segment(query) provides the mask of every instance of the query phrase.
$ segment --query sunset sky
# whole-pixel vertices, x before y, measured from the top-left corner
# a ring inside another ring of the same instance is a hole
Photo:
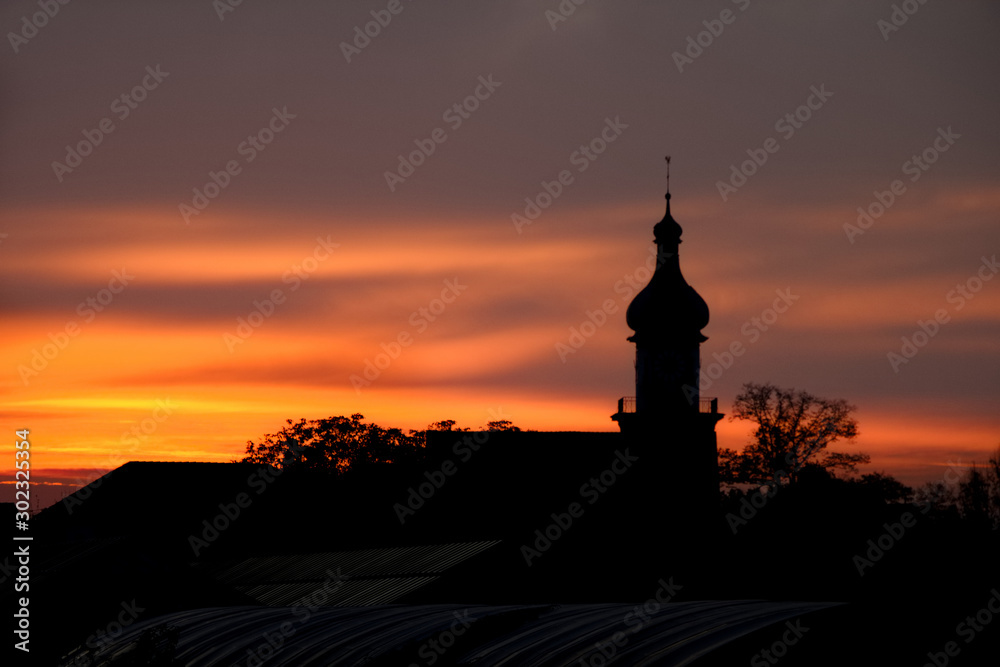
[[[537,430],[612,430],[617,397],[634,394],[633,355],[623,309],[645,280],[654,224],[663,216],[664,154],[672,154],[672,212],[684,229],[681,269],[712,310],[701,355],[704,371],[738,341],[745,351],[701,387],[727,414],[743,382],[770,382],[856,403],[861,436],[844,450],[869,452],[873,465],[913,484],[940,478],[950,462],[984,461],[1000,442],[1000,159],[1000,7],[986,0],[959,3],[873,2],[584,2],[284,2],[68,3],[48,18],[34,1],[18,0],[0,8],[7,49],[0,60],[4,96],[0,161],[3,428],[31,430],[33,481],[45,504],[128,460],[232,461],[250,440],[279,429],[285,420],[358,413],[384,426],[419,428],[446,418],[476,429],[498,417]],[[610,301],[610,313],[570,355],[560,345]],[[741,448],[748,434],[743,423],[719,424],[719,446]],[[0,458],[5,501],[12,499],[13,447]],[[781,292],[796,297],[784,314],[768,313]],[[874,214],[859,227],[859,206]]]

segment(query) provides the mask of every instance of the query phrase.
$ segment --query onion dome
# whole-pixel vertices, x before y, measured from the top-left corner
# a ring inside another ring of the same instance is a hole
[[[679,267],[678,248],[681,241],[682,228],[671,215],[670,206],[671,196],[668,189],[666,196],[666,212],[664,218],[654,226],[654,240],[657,246],[657,265],[649,284],[638,293],[629,306],[626,313],[626,323],[636,334],[628,340],[641,344],[656,345],[660,343],[689,342],[699,343],[708,339],[701,334],[701,329],[709,323],[709,311],[706,302],[685,280]]]

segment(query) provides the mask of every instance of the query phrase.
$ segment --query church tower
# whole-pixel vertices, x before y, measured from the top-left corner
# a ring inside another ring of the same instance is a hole
[[[678,251],[683,229],[672,216],[670,208],[669,174],[665,217],[653,227],[654,241],[657,247],[657,264],[650,282],[633,300],[627,310],[626,321],[635,334],[628,339],[636,344],[636,413],[640,415],[681,418],[688,413],[698,411],[699,403],[700,344],[708,339],[700,333],[710,320],[708,306],[702,298],[685,280],[680,269]]]
[[[653,229],[657,252],[657,264],[649,283],[634,297],[626,312],[626,323],[635,333],[627,339],[635,344],[635,396],[619,399],[618,412],[611,417],[619,423],[622,433],[650,456],[656,457],[658,468],[678,480],[685,498],[696,497],[713,505],[718,499],[717,448],[715,426],[723,415],[717,412],[717,399],[701,397],[699,392],[700,344],[708,339],[700,331],[709,323],[709,309],[702,297],[687,283],[680,269],[678,250],[683,229],[672,216],[668,158],[666,213]]]

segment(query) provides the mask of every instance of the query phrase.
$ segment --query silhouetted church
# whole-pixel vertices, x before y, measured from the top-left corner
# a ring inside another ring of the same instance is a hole
[[[608,653],[631,660],[654,654],[671,665],[714,652],[773,624],[829,605],[823,603],[717,602],[734,594],[723,576],[715,427],[720,418],[715,400],[699,397],[700,347],[709,316],[707,304],[682,277],[678,254],[682,230],[671,214],[668,186],[666,216],[653,228],[658,263],[649,284],[633,299],[626,316],[636,348],[635,397],[622,398],[613,417],[621,432],[428,432],[425,458],[417,465],[387,464],[352,469],[333,481],[319,473],[297,472],[271,476],[246,464],[129,463],[76,494],[78,502],[46,509],[36,522],[48,532],[49,563],[58,598],[88,599],[91,613],[60,621],[81,646],[71,656],[79,664],[162,664],[258,664],[272,656],[275,664],[355,664],[386,665],[429,664],[428,642],[453,634],[441,664],[492,664],[511,659],[517,664],[586,664]],[[87,637],[95,618],[112,617],[120,601],[135,598],[146,612],[113,637]],[[613,648],[594,649],[614,637]]]
[[[626,312],[627,325],[635,332],[628,340],[635,344],[635,396],[619,398],[617,412],[610,417],[619,424],[620,433],[546,432],[490,433],[491,445],[475,455],[484,467],[469,478],[476,486],[451,505],[480,511],[498,497],[509,497],[502,505],[504,516],[491,517],[490,527],[508,527],[514,537],[527,521],[536,531],[520,541],[522,558],[531,568],[549,558],[560,573],[583,572],[613,563],[636,570],[670,564],[672,571],[692,577],[703,575],[717,556],[719,486],[715,426],[724,415],[718,413],[716,399],[700,397],[699,389],[701,330],[708,324],[709,312],[704,299],[685,281],[678,263],[682,229],[670,212],[669,172],[665,217],[652,228],[657,251],[656,268],[648,284],[634,298]],[[432,431],[427,440],[434,459],[446,460],[456,434]],[[559,549],[553,534],[560,542],[578,530],[572,549]],[[468,530],[477,523],[475,516],[463,515],[458,523]],[[563,550],[563,556],[548,557],[547,553]],[[517,488],[517,494],[504,493],[504,488]],[[577,517],[570,509],[574,501],[578,506]],[[477,540],[491,536],[475,533]]]
[[[705,302],[684,280],[679,263],[680,225],[671,217],[669,183],[666,214],[654,228],[657,269],[625,313],[636,349],[635,396],[621,398],[614,416],[620,432],[429,432],[422,461],[355,467],[336,477],[317,471],[283,471],[251,464],[128,462],[33,518],[30,569],[32,656],[35,665],[364,665],[371,667],[470,665],[679,665],[780,664],[900,664],[898,637],[931,636],[927,656],[941,656],[957,617],[980,608],[995,573],[997,547],[926,518],[862,582],[851,559],[871,538],[919,508],[831,494],[832,485],[782,490],[739,535],[729,532],[720,512],[715,427],[721,417],[715,400],[699,396],[700,347],[709,316]],[[12,608],[18,596],[12,564],[0,561],[0,594]],[[961,645],[963,663],[996,647],[977,635],[975,645]],[[924,652],[918,645],[904,661],[919,665]]]

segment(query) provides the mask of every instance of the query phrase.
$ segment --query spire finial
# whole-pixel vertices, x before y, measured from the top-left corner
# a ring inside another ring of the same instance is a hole
[[[667,176],[666,180],[667,188],[667,198],[670,199],[670,188],[669,184],[670,178],[670,166],[671,156],[667,155],[669,156],[665,156],[665,160],[667,165]]]
[[[670,172],[671,155],[667,155],[665,158],[667,169],[667,185],[665,198],[666,202],[665,210],[665,214],[662,220],[654,226],[654,239],[658,245],[665,243],[669,245],[674,245],[680,243],[680,238],[682,230],[679,224],[673,218],[671,213]]]

